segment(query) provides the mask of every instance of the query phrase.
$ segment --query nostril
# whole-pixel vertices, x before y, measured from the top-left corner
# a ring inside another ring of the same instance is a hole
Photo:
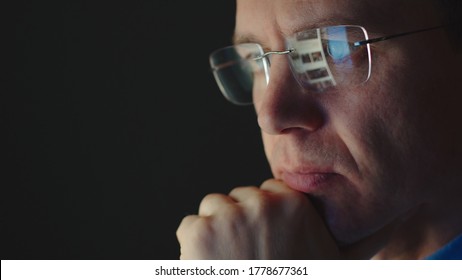
[[[297,96],[286,96],[279,98],[273,95],[267,95],[264,102],[261,103],[257,111],[257,118],[258,124],[262,130],[268,134],[275,135],[289,133],[290,131],[302,129],[310,132],[314,132],[324,125],[326,117],[319,102],[312,97],[307,97],[297,98]]]
[[[262,131],[268,134],[272,135],[276,135],[281,133],[284,129],[278,122],[278,121],[275,117],[268,114],[259,114],[258,117],[258,124]]]

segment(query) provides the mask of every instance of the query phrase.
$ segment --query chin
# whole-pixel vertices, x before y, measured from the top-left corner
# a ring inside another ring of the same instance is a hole
[[[335,201],[330,196],[328,200],[321,197],[309,197],[325,222],[327,227],[335,240],[340,247],[350,245],[359,241],[364,238],[369,236],[381,228],[391,220],[388,212],[380,209],[386,209],[388,208],[378,206],[377,203],[373,208],[365,206],[358,201],[351,200],[349,201]]]

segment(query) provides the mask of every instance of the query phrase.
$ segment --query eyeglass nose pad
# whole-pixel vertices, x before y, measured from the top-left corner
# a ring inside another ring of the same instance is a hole
[[[266,65],[265,70],[267,80],[267,84],[268,86],[271,79],[271,76],[274,68],[285,67],[284,71],[292,72],[292,71],[288,65],[291,62],[287,60],[287,55],[288,55],[294,50],[290,49],[286,49],[288,50],[278,51],[274,51],[266,53],[265,57],[264,57]],[[275,60],[281,61],[281,63],[274,64],[278,66],[273,65]]]
[[[270,79],[270,75],[271,71],[270,72],[271,65],[271,61],[270,56],[267,56],[263,58],[264,68],[265,74],[266,86],[270,85],[269,84]]]

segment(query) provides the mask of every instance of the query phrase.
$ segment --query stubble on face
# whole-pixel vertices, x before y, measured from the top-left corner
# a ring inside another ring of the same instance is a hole
[[[389,41],[373,47],[373,67],[372,78],[368,83],[347,92],[340,92],[327,96],[315,96],[317,104],[326,114],[324,125],[315,132],[299,131],[274,135],[261,131],[266,154],[276,179],[286,167],[297,166],[312,168],[327,166],[339,174],[331,184],[318,191],[306,194],[313,200],[334,236],[342,244],[349,244],[371,234],[396,218],[417,207],[430,196],[430,190],[434,179],[427,178],[436,166],[425,157],[434,158],[432,154],[437,152],[431,142],[435,139],[428,136],[422,123],[429,119],[419,117],[426,113],[429,102],[425,96],[432,94],[433,89],[424,83],[431,80],[428,73],[418,74],[422,70],[416,54],[411,54],[413,48],[418,47],[417,43],[411,43],[412,37],[393,42]],[[357,24],[365,26],[374,36],[378,36],[407,31],[413,28],[424,28],[434,22],[422,20],[429,11],[428,6],[420,5],[417,11],[411,3],[396,1],[273,1],[269,3],[262,0],[239,0],[237,8],[236,33],[255,38],[270,49],[280,49],[283,34],[290,34],[301,29],[339,24]],[[422,84],[415,87],[416,79]],[[304,91],[300,89],[300,94],[311,94]],[[444,161],[440,156],[435,162]]]

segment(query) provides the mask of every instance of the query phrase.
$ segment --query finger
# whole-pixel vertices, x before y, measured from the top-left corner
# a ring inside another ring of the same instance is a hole
[[[280,180],[274,179],[268,179],[261,184],[261,189],[273,193],[278,194],[283,198],[287,205],[286,209],[291,209],[300,212],[303,208],[304,214],[310,222],[311,226],[319,228],[325,228],[325,224],[312,202],[307,195],[301,192],[292,189],[284,182]]]
[[[286,184],[283,181],[275,179],[268,179],[261,184],[260,189],[271,192],[276,193],[287,193],[285,194],[292,193],[296,193],[298,192],[292,189]]]
[[[179,242],[182,243],[183,238],[188,236],[188,234],[191,230],[193,224],[201,218],[197,215],[188,215],[183,218],[178,228],[177,227],[176,235]]]
[[[290,204],[297,205],[301,204],[306,206],[311,213],[315,213],[316,211],[312,203],[309,199],[304,193],[291,189],[287,184],[280,180],[272,179],[268,179],[262,183],[261,188],[262,190],[277,194],[281,194]]]
[[[177,237],[180,247],[180,259],[202,259],[206,256],[202,254],[207,251],[204,246],[206,246],[207,242],[210,238],[210,226],[209,218],[205,217],[201,217],[197,215],[191,215],[184,217],[178,228],[176,233]]]
[[[250,199],[257,198],[261,195],[262,189],[261,191],[258,187],[252,186],[248,186],[250,187],[238,187],[233,189],[229,194],[229,196],[237,202],[242,202],[246,201]]]
[[[202,200],[199,206],[199,215],[202,216],[210,216],[220,211],[225,211],[231,207],[231,208],[236,206],[234,205],[237,202],[231,197],[227,195],[217,193],[213,193],[205,196]]]

